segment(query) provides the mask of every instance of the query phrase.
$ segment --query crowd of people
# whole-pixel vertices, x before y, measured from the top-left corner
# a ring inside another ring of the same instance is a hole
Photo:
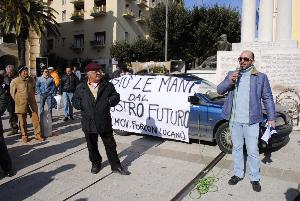
[[[41,141],[45,140],[41,132],[37,104],[35,97],[35,91],[40,97],[40,111],[43,112],[46,101],[51,114],[53,96],[57,93],[63,96],[64,108],[64,121],[73,120],[73,107],[81,111],[81,120],[82,130],[86,139],[89,156],[91,163],[91,173],[96,174],[101,170],[102,158],[98,149],[98,136],[100,136],[104,144],[108,160],[111,166],[111,170],[122,175],[127,175],[131,173],[122,167],[116,149],[117,144],[113,136],[110,108],[116,106],[120,100],[120,95],[115,89],[113,84],[106,79],[102,67],[96,63],[90,63],[85,68],[87,75],[84,81],[80,82],[80,78],[76,69],[72,71],[72,68],[67,67],[61,81],[52,67],[42,69],[42,76],[37,78],[37,82],[28,73],[28,68],[20,65],[15,76],[12,65],[6,67],[6,75],[0,77],[0,117],[8,108],[11,130],[11,134],[16,134],[19,128],[23,143],[28,143],[28,138],[26,116],[30,115],[34,129],[35,139]],[[228,180],[229,185],[235,185],[244,178],[245,171],[243,150],[244,144],[246,144],[247,154],[247,160],[249,167],[249,174],[250,182],[254,191],[261,192],[260,177],[260,164],[258,144],[259,128],[259,123],[263,121],[262,106],[261,101],[266,109],[268,124],[275,129],[275,107],[271,88],[267,75],[258,71],[254,66],[255,60],[254,53],[248,50],[244,50],[238,59],[239,65],[239,69],[235,71],[230,71],[222,82],[218,86],[216,91],[220,94],[227,94],[222,112],[223,118],[228,120],[230,129],[233,148],[232,152],[234,167],[234,175]],[[0,121],[0,164],[6,175],[10,176],[14,175],[11,162],[4,139],[2,121]],[[113,79],[127,73],[125,69],[119,69],[113,73]]]
[[[29,75],[29,70],[27,66],[23,65],[16,70],[13,65],[8,65],[0,77],[0,164],[6,177],[15,175],[12,164],[3,135],[4,133],[1,117],[7,109],[9,116],[10,131],[6,136],[20,134],[21,141],[25,144],[29,142],[29,138],[27,128],[27,113],[31,117],[34,133],[34,138],[39,141],[44,141],[45,138],[41,129],[40,120],[45,110],[46,102],[47,108],[53,123],[53,117],[52,110],[55,96],[58,95],[62,97],[64,117],[62,121],[74,120],[73,111],[73,105],[77,109],[82,111],[82,129],[85,135],[89,152],[89,157],[92,164],[91,172],[96,175],[101,169],[101,165],[102,159],[98,150],[97,142],[98,140],[98,134],[102,138],[111,167],[112,171],[124,175],[131,174],[122,167],[116,151],[116,143],[114,139],[110,115],[109,108],[115,106],[120,101],[120,97],[110,82],[106,79],[101,65],[95,63],[91,63],[86,66],[87,77],[82,78],[79,70],[75,67],[66,67],[64,75],[60,77],[54,67],[49,67],[43,66],[41,70],[41,76],[35,79]],[[38,106],[35,95],[39,96],[40,101]],[[106,117],[104,120],[98,117]],[[96,114],[104,114],[102,115],[94,115]]]

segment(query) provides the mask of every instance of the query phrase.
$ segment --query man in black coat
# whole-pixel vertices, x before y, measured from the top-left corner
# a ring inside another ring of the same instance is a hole
[[[17,76],[15,76],[16,74],[13,65],[7,65],[5,69],[6,73],[6,74],[4,77],[4,82],[7,95],[7,110],[9,113],[9,123],[12,130],[11,131],[8,135],[14,135],[18,133],[18,120],[17,115],[15,112],[15,102],[11,96],[9,91],[10,89],[10,84],[12,80]]]
[[[116,143],[113,134],[112,123],[110,111],[110,108],[116,106],[120,100],[120,95],[116,91],[112,83],[108,82],[103,78],[103,73],[99,64],[91,63],[86,66],[87,77],[87,81],[83,81],[77,88],[74,94],[72,101],[74,108],[81,110],[82,121],[82,129],[85,135],[89,154],[89,158],[92,163],[91,173],[97,174],[101,169],[102,158],[98,149],[98,134],[102,139],[105,148],[106,152],[112,171],[124,175],[131,174],[122,167],[116,150]]]
[[[74,120],[73,115],[73,107],[71,101],[77,86],[79,84],[79,80],[75,74],[72,71],[71,67],[67,67],[65,71],[66,71],[66,73],[62,78],[60,82],[59,94],[62,95],[64,107],[64,121],[68,121],[69,117],[72,120]]]
[[[12,162],[10,157],[8,153],[7,147],[3,136],[4,131],[3,130],[2,118],[1,118],[6,109],[7,103],[7,93],[3,87],[3,78],[1,74],[0,76],[0,165],[2,168],[4,172],[5,176],[7,176],[12,177],[15,173],[12,168]]]

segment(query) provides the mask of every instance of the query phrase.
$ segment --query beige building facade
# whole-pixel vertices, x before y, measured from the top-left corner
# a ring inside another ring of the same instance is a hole
[[[137,38],[145,38],[147,35],[147,30],[145,20],[149,13],[149,10],[157,4],[157,1],[153,0],[55,0],[51,1],[48,1],[49,5],[57,11],[56,20],[60,25],[61,36],[58,39],[50,35],[42,40],[41,51],[41,55],[46,55],[51,53],[69,60],[70,61],[82,61],[86,59],[92,59],[97,61],[105,66],[107,71],[111,71],[113,62],[110,56],[110,49],[113,43],[117,41],[124,40],[131,41]]]
[[[298,48],[300,48],[300,0],[293,0],[293,10],[292,19],[293,17],[292,24],[292,39],[298,41]]]

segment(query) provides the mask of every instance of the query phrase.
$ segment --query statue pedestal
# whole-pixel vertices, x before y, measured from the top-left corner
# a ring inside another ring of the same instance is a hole
[[[233,43],[232,46],[232,50],[235,51],[250,50],[255,51],[253,50],[271,49],[275,49],[279,50],[286,49],[293,49],[297,48],[297,41],[291,40],[287,40],[285,41],[266,42],[253,42],[237,43]]]

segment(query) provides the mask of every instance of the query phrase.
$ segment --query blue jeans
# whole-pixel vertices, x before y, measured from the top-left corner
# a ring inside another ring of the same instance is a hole
[[[246,144],[247,154],[247,161],[249,168],[249,177],[251,181],[260,181],[260,171],[259,173],[260,165],[260,161],[258,144],[259,130],[259,123],[251,125],[247,124],[232,122],[231,128],[233,148],[232,152],[234,164],[234,174],[242,179],[244,176],[244,156],[243,151],[244,139]]]
[[[64,116],[67,117],[73,116],[73,108],[71,100],[72,100],[73,94],[72,92],[63,92],[63,96],[62,99],[63,97],[64,111]]]
[[[45,104],[47,101],[48,109],[48,110],[51,115],[52,118],[52,106],[53,96],[51,95],[45,95],[41,94],[40,97],[40,115],[44,110]]]

